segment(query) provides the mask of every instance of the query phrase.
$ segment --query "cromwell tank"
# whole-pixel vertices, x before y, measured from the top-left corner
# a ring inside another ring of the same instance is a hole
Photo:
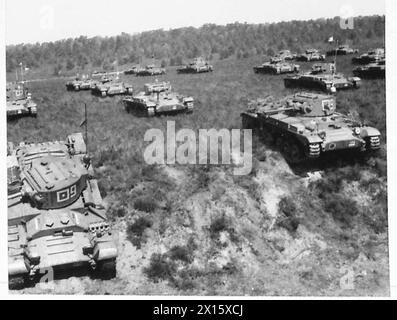
[[[8,181],[8,270],[11,289],[23,286],[29,281],[38,282],[45,273],[55,275],[59,272],[64,272],[86,267],[96,275],[106,278],[115,277],[116,268],[117,247],[109,224],[106,218],[106,211],[98,187],[97,181],[94,177],[90,159],[86,152],[86,147],[82,133],[68,135],[66,142],[59,141],[40,143],[22,143],[16,148],[9,144],[7,160]]]
[[[276,62],[275,60],[271,60],[273,61],[263,63],[262,65],[254,67],[254,73],[278,74],[295,73],[299,72],[300,68],[300,66],[299,65],[285,62]]]
[[[178,73],[199,73],[212,72],[213,70],[213,66],[208,63],[205,59],[201,57],[198,57],[186,65],[179,68],[177,70]]]
[[[242,113],[243,128],[254,129],[262,137],[265,143],[278,146],[288,163],[298,163],[310,159],[318,158],[323,154],[343,150],[356,150],[362,152],[380,149],[380,132],[376,129],[363,124],[335,111],[336,107],[335,97],[331,95],[308,93],[300,93],[278,100],[269,97],[251,102],[246,112]]]
[[[92,87],[96,82],[96,81],[84,77],[82,78],[76,77],[75,80],[69,81],[66,83],[66,87],[68,91],[75,91],[86,90],[90,90]]]
[[[191,97],[182,96],[177,93],[173,92],[169,82],[156,82],[145,84],[144,91],[132,97],[128,97],[123,100],[127,112],[133,112],[137,114],[142,114],[146,116],[152,116],[164,114],[170,114],[182,112],[192,112],[194,107],[194,99]]]
[[[140,66],[137,65],[133,66],[130,68],[124,71],[124,74],[129,75],[131,75],[136,74],[136,73],[139,68],[139,67]]]
[[[361,85],[361,79],[358,77],[346,77],[342,74],[338,73],[335,73],[335,64],[329,64],[329,72],[323,71],[322,66],[318,65],[313,66],[313,68],[311,72],[290,76],[284,79],[284,83],[286,88],[302,88],[313,89],[333,93],[340,90],[355,89],[359,88]]]
[[[376,48],[378,49],[373,49],[363,54],[358,57],[353,57],[351,61],[355,64],[364,64],[375,63],[385,59],[385,50],[382,48]]]
[[[299,61],[309,62],[314,61],[324,61],[325,59],[325,55],[320,53],[317,49],[307,49],[304,54],[298,55],[297,54],[296,60]]]
[[[135,73],[137,77],[138,76],[147,76],[162,75],[166,73],[166,71],[165,69],[160,67],[156,67],[155,65],[149,65],[144,68],[137,69]]]
[[[278,52],[278,54],[274,57],[281,59],[282,61],[293,60],[297,57],[297,54],[293,54],[289,51],[291,50],[282,50]]]
[[[359,50],[357,49],[353,49],[351,48],[347,45],[342,45],[332,50],[326,52],[328,56],[342,55],[346,55],[355,54],[359,52]]]
[[[98,95],[102,97],[120,95],[126,95],[124,94],[132,95],[133,91],[133,87],[129,84],[124,82],[114,81],[109,81],[111,82],[102,83],[98,83],[91,88],[91,92],[96,95]]]
[[[37,117],[37,104],[31,99],[31,94],[25,86],[23,82],[17,83],[6,83],[6,109],[7,119],[12,119],[27,116]]]
[[[376,63],[372,63],[364,66],[360,66],[354,69],[353,72],[354,75],[363,78],[370,79],[374,79],[385,78],[385,60],[382,60]]]

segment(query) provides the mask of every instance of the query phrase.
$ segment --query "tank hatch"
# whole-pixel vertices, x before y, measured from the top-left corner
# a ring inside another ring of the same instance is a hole
[[[87,170],[79,160],[66,158],[61,159],[53,156],[47,156],[32,160],[30,168],[26,170],[25,177],[31,190],[26,190],[38,208],[49,209],[54,209],[67,206],[74,202],[80,195],[82,191],[86,188]]]

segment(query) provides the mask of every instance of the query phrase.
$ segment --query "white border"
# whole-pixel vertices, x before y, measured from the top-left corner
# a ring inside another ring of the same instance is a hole
[[[390,291],[392,300],[397,298],[397,217],[394,215],[396,211],[396,201],[393,200],[397,190],[396,181],[397,169],[397,90],[394,88],[397,83],[397,44],[397,1],[386,0],[386,41],[387,63],[386,97],[387,109],[387,128],[388,176],[388,188],[389,242],[390,268]],[[261,299],[276,300],[283,298],[288,300],[299,299],[304,300],[313,299],[320,300],[327,299],[336,300],[340,299],[351,300],[357,298],[328,297],[330,298],[316,297],[232,297],[218,296],[214,297],[206,296],[199,297],[195,296],[190,297],[170,296],[127,296],[53,295],[27,295],[9,294],[7,284],[7,258],[7,246],[6,238],[7,234],[6,179],[6,160],[3,155],[0,161],[0,198],[1,207],[0,220],[0,298],[9,299],[20,299],[24,300],[37,299],[50,299],[54,300],[65,299],[78,299],[87,300],[98,299],[102,300],[129,299],[144,300],[148,299],[165,300],[175,299],[186,300],[218,300],[222,299],[233,300],[254,300]],[[5,81],[5,1],[0,1],[0,100],[2,104],[0,119],[1,124],[0,137],[2,154],[5,154],[6,136],[6,117],[4,104],[5,100]],[[358,299],[366,300],[375,299],[370,297],[359,297]],[[376,301],[383,298],[375,298]]]
[[[387,66],[386,91],[387,127],[387,153],[388,157],[387,161],[388,165],[388,206],[389,228],[389,259],[390,281],[390,292],[393,299],[397,299],[397,219],[395,215],[397,203],[394,198],[397,193],[396,185],[397,169],[397,111],[395,107],[397,99],[397,92],[395,88],[397,81],[397,47],[396,43],[397,37],[397,1],[387,0],[386,3],[386,44]]]
[[[7,196],[6,178],[7,180],[6,163],[6,133],[7,129],[6,120],[6,112],[5,103],[6,99],[5,94],[6,83],[5,62],[5,1],[1,1],[0,6],[0,82],[0,99],[1,103],[0,120],[0,145],[3,146],[1,154],[0,165],[0,205],[1,203],[0,212],[0,287],[0,298],[8,293],[8,261],[6,257],[8,257],[7,250]]]

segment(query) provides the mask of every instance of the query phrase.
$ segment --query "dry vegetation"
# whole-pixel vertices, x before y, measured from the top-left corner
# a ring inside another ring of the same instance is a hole
[[[140,294],[261,295],[388,295],[388,263],[385,101],[385,81],[365,81],[358,91],[338,93],[339,110],[352,113],[380,129],[383,135],[383,146],[378,155],[355,160],[329,161],[325,164],[309,170],[320,170],[321,179],[306,175],[308,168],[297,170],[288,166],[278,152],[256,142],[253,172],[248,176],[234,177],[230,168],[218,166],[149,166],[143,162],[144,134],[148,128],[165,129],[167,120],[175,120],[178,128],[240,128],[240,111],[245,108],[248,99],[270,93],[280,97],[291,92],[283,88],[282,77],[253,74],[252,67],[262,61],[261,57],[239,60],[225,60],[215,63],[215,73],[198,75],[176,75],[175,69],[170,69],[164,79],[170,80],[177,92],[196,97],[196,108],[193,114],[156,118],[138,118],[125,112],[118,98],[97,98],[88,92],[66,93],[63,80],[31,83],[31,91],[39,106],[38,119],[25,118],[8,124],[8,140],[16,142],[24,140],[39,141],[64,138],[67,134],[80,130],[78,126],[82,119],[84,101],[89,105],[89,150],[93,157],[102,194],[109,205],[109,216],[119,233],[120,252],[117,278],[106,282],[86,278],[62,280],[51,284],[41,284],[26,292]],[[354,290],[342,290],[340,280],[346,273],[346,268],[354,271]],[[351,75],[350,57],[339,58],[339,70]],[[138,91],[148,79],[128,77]]]

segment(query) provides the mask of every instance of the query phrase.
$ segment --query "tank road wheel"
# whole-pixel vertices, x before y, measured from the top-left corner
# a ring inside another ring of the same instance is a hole
[[[153,107],[149,107],[147,111],[149,117],[153,117],[155,114],[155,109]]]
[[[304,160],[304,153],[300,145],[296,139],[295,139],[290,138],[285,140],[282,146],[282,150],[281,151],[283,155],[288,163],[295,164],[299,163]]]
[[[98,262],[94,271],[94,277],[98,279],[107,280],[109,280],[115,278],[117,273],[116,266],[116,260],[108,260],[104,261],[100,261]]]
[[[366,147],[367,151],[369,151],[378,150],[380,147],[380,137],[378,136],[370,136],[372,137],[368,137],[364,140],[366,140]]]
[[[310,158],[318,158],[320,156],[320,152],[321,148],[319,143],[311,143],[313,144],[309,144],[309,150],[308,154]]]

